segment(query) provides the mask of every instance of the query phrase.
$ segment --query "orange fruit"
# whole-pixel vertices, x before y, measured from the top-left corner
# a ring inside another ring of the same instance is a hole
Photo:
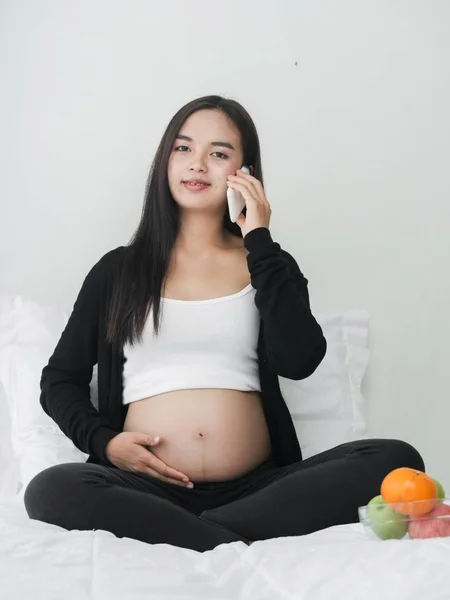
[[[423,472],[407,467],[402,467],[392,470],[382,481],[380,492],[384,502],[394,510],[403,514],[410,515],[418,515],[427,513],[433,509],[437,501],[437,489],[433,479]]]

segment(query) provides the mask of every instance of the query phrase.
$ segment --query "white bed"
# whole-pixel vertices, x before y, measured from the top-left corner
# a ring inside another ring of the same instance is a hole
[[[29,519],[23,504],[24,489],[33,476],[52,464],[86,460],[87,456],[78,450],[42,410],[39,403],[39,375],[55,345],[68,315],[54,308],[44,307],[18,297],[0,297],[0,599],[8,600],[29,598],[51,600],[133,600],[139,598],[164,600],[187,599],[307,599],[374,599],[379,600],[450,599],[450,538],[381,541],[369,539],[359,524],[347,524],[306,535],[258,541],[249,546],[241,542],[222,545],[203,553],[163,544],[148,544],[128,538],[118,538],[108,531],[72,531]],[[280,379],[282,392],[293,418],[305,458],[339,443],[368,436],[361,385],[370,355],[367,345],[369,319],[366,311],[354,310],[339,314],[317,315],[329,343],[325,360],[309,379],[298,382]],[[92,403],[96,403],[96,378],[92,382]]]
[[[304,536],[288,537],[256,542],[249,546],[241,542],[220,545],[211,551],[201,553],[164,544],[148,544],[128,538],[118,538],[106,531],[68,531],[56,526],[29,519],[21,501],[6,499],[0,502],[0,597],[4,600],[22,600],[27,597],[39,600],[125,600],[138,599],[179,600],[221,599],[238,600],[318,599],[401,600],[450,599],[450,537],[424,540],[393,540],[381,542],[367,539],[359,524],[338,526]]]

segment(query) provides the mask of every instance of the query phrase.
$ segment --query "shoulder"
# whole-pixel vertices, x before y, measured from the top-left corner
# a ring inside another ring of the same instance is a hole
[[[101,271],[106,272],[114,271],[117,267],[129,253],[129,247],[125,246],[120,246],[116,248],[109,251],[101,257],[98,261],[94,266],[97,267],[97,271]]]
[[[84,285],[93,290],[98,290],[102,288],[106,282],[110,281],[112,277],[122,263],[125,257],[128,253],[129,248],[125,246],[121,246],[107,252],[98,259],[90,269],[85,278]]]

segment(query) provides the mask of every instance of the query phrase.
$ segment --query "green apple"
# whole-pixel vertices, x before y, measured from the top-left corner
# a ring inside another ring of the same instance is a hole
[[[437,490],[437,496],[438,502],[442,502],[445,497],[445,492],[443,488],[442,484],[435,479],[433,478],[431,478],[434,482],[436,486]]]
[[[380,494],[368,502],[367,509],[367,518],[372,529],[378,537],[384,540],[391,539],[401,539],[406,535],[408,528],[409,521],[407,516],[399,513],[395,511],[387,505]]]

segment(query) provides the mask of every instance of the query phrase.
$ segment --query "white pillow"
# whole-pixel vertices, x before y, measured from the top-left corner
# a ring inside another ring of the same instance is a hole
[[[367,427],[364,400],[361,390],[361,384],[366,371],[370,355],[368,348],[368,336],[369,316],[367,311],[355,309],[340,313],[330,314],[315,314],[316,319],[321,326],[327,341],[327,352],[322,362],[313,374],[304,380],[296,381],[279,377],[280,388],[292,417],[304,459],[345,442],[369,437]]]
[[[11,445],[15,458],[15,493],[24,493],[26,486],[36,474],[49,466],[69,462],[85,462],[88,455],[80,451],[43,410],[39,402],[41,372],[53,352],[70,315],[56,308],[41,305],[35,302],[18,297],[4,297],[0,298],[0,383],[5,391],[7,408],[10,418],[9,428]],[[0,465],[0,482],[10,477],[10,467],[2,461]],[[5,487],[3,495],[11,495],[11,486]]]
[[[63,434],[59,427],[43,410],[39,401],[40,389],[39,385],[42,369],[48,361],[52,351],[44,346],[11,344],[0,351],[0,377],[5,387],[12,417],[11,435],[13,448],[18,461],[20,485],[26,486],[37,473],[49,466],[69,462],[85,462],[89,456],[77,449],[71,440]]]
[[[38,473],[49,466],[69,462],[85,462],[88,455],[80,451],[43,410],[39,401],[41,372],[54,350],[69,317],[67,312],[18,297],[0,297],[0,382],[4,387],[8,409],[11,416],[11,437],[18,468],[16,474],[22,488],[19,493],[23,494],[30,480]],[[341,443],[368,436],[362,410],[363,401],[360,386],[368,362],[369,352],[367,348],[368,316],[366,311],[354,310],[336,314],[316,316],[328,343],[327,354],[315,373],[305,380],[297,381],[279,378],[281,391],[292,415],[304,458]],[[95,367],[91,388],[91,401],[97,406],[96,371]],[[5,470],[0,463],[0,480]]]
[[[14,496],[18,491],[20,486],[19,479],[19,465],[12,446],[11,421],[11,417],[4,387],[0,380],[0,496],[7,497]]]

